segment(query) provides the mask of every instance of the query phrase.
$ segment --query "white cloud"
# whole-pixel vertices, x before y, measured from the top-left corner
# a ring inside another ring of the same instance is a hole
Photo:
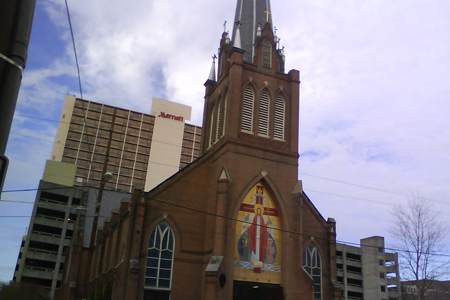
[[[404,203],[409,197],[381,191],[390,191],[408,195],[417,191],[430,199],[450,202],[450,192],[448,188],[450,161],[448,154],[450,143],[449,67],[450,45],[446,29],[450,27],[449,11],[450,3],[439,1],[412,0],[386,1],[328,0],[291,1],[272,1],[273,18],[286,53],[287,72],[293,68],[301,70],[300,150],[299,173],[307,193],[324,217],[336,217],[339,239],[355,242],[368,235],[387,235],[385,224],[389,224],[389,205],[365,201],[359,199],[388,203]],[[81,72],[84,98],[91,100],[149,112],[151,98],[159,97],[193,106],[192,122],[200,125],[203,111],[204,84],[209,73],[211,57],[217,50],[224,20],[228,20],[228,31],[234,21],[235,1],[174,0],[162,1],[69,1]],[[37,2],[45,8],[59,35],[53,39],[64,43],[60,55],[46,66],[25,70],[18,110],[23,116],[27,113],[57,120],[63,99],[68,90],[78,95],[78,83],[66,13],[62,1],[48,0]],[[51,143],[11,136],[8,154],[13,157],[7,185],[36,186],[45,161],[50,154]],[[53,140],[55,123],[41,124],[30,132],[33,121],[22,118],[14,122],[13,133]],[[378,191],[309,176],[304,173],[358,185],[375,187]],[[450,206],[436,202],[436,209],[446,212]],[[15,147],[23,147],[23,156],[14,156]],[[25,178],[27,167],[37,174]]]

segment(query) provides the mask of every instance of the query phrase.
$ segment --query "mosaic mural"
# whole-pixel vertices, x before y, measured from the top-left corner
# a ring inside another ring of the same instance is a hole
[[[249,192],[242,203],[237,217],[238,221],[236,227],[236,236],[234,266],[234,280],[273,283],[281,283],[281,241],[280,226],[280,220],[277,208],[263,183],[259,182]]]

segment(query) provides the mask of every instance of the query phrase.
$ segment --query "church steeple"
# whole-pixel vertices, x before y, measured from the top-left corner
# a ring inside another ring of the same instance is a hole
[[[299,93],[299,73],[295,69],[285,74],[284,65],[284,52],[280,45],[273,26],[269,0],[237,0],[237,5],[235,23],[233,27],[233,37],[230,41],[225,22],[218,54],[218,76],[214,78],[215,70],[211,74],[205,84],[206,88],[201,153],[224,147],[228,145],[237,144],[247,147],[262,149],[266,152],[276,153],[296,159],[298,155],[298,115]]]
[[[241,47],[245,52],[244,57],[244,61],[253,62],[253,58],[255,55],[255,47],[258,30],[258,28],[263,28],[267,22],[268,23],[272,24],[272,20],[270,4],[270,0],[238,0],[237,5],[233,30],[233,39],[235,39],[238,26],[240,27]]]

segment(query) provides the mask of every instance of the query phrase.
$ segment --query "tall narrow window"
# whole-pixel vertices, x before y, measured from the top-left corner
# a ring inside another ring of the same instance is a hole
[[[272,46],[271,42],[267,39],[265,39],[262,44],[262,66],[269,67],[270,69],[271,65],[272,51]]]
[[[321,269],[321,260],[320,255],[316,246],[312,243],[310,243],[305,250],[303,254],[303,262],[302,264],[305,271],[313,278],[314,282],[314,300],[322,300],[322,282],[321,278],[322,274]]]
[[[216,136],[216,140],[220,139],[221,135],[221,131],[223,124],[222,116],[223,118],[223,99],[220,99],[218,103],[217,116]]]
[[[144,293],[144,299],[169,299],[170,295],[172,275],[173,265],[173,261],[175,242],[173,232],[170,227],[166,222],[161,222],[151,233],[149,240],[145,274]]]
[[[223,100],[223,117],[221,133],[221,137],[224,136],[226,128],[227,112],[227,96],[225,96]]]
[[[285,102],[282,95],[280,94],[276,97],[275,104],[274,125],[274,137],[275,139],[284,140],[285,117]]]
[[[216,120],[216,107],[213,107],[211,114],[210,131],[210,137],[209,146],[211,146],[214,144],[215,140],[215,136]]]
[[[267,90],[264,90],[261,95],[259,104],[259,108],[258,129],[258,134],[264,136],[269,136],[269,109],[270,103],[269,96]]]
[[[241,130],[244,132],[253,132],[253,122],[254,100],[254,93],[251,87],[248,86],[244,91],[243,107],[242,116],[242,125]]]

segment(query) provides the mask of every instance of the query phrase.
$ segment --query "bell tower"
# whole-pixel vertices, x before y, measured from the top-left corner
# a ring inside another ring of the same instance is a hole
[[[230,283],[223,286],[215,283],[216,278],[211,274],[206,277],[205,294],[210,295],[206,299],[298,299],[299,295],[312,300],[311,279],[302,268],[301,254],[303,250],[301,241],[303,213],[301,184],[298,179],[299,93],[299,70],[285,71],[285,56],[274,26],[269,0],[238,0],[231,36],[225,27],[221,37],[218,53],[214,55],[212,67],[206,85],[201,148],[201,161],[210,178],[201,181],[210,194],[216,186],[214,198],[208,198],[208,205],[214,208],[214,214],[228,218],[216,218],[214,225],[215,231],[212,252],[213,257],[223,257],[223,262],[218,273]],[[320,218],[319,232],[325,232],[326,223]],[[315,228],[315,219],[310,226]],[[289,231],[297,233],[290,236]],[[208,181],[215,179],[217,183]]]
[[[299,86],[299,72],[295,70],[285,73],[284,67],[285,57],[272,23],[272,17],[269,0],[238,0],[232,38],[226,29],[222,35],[218,54],[217,73],[214,61],[209,78],[205,84],[206,90],[204,110],[203,129],[201,152],[203,153],[217,149],[229,143],[271,152],[275,155],[286,155],[297,161],[298,155]]]

